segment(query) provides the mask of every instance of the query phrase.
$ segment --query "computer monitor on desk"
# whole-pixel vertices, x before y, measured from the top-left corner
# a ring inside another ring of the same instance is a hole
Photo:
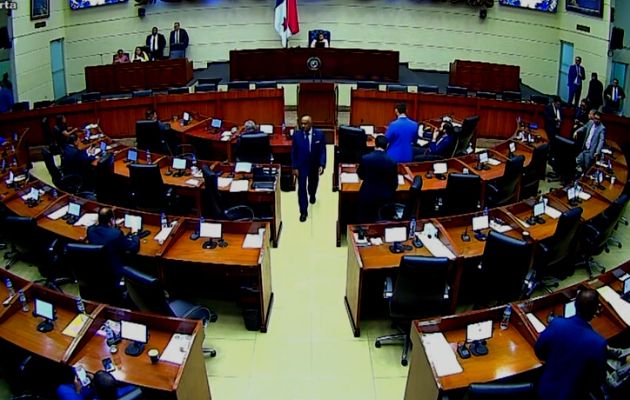
[[[570,318],[576,315],[576,309],[575,300],[572,300],[564,305],[564,317],[566,318]]]
[[[487,161],[488,163],[489,157],[488,153],[485,150],[484,152],[480,152],[478,155],[478,163],[475,167],[476,170],[486,170],[490,168],[486,165]]]
[[[402,245],[402,242],[404,242],[408,239],[407,232],[407,227],[404,226],[400,227],[395,227],[385,228],[384,234],[386,243],[393,243],[388,247],[392,253],[401,253],[406,250],[411,250],[411,247]]]
[[[122,320],[121,323],[121,338],[132,341],[125,349],[125,354],[134,357],[141,355],[148,340],[148,333],[147,326],[142,324]]]
[[[212,118],[209,123],[208,129],[210,130],[208,131],[217,131],[221,129],[222,127],[222,120],[217,118]]]
[[[473,230],[475,234],[475,238],[480,241],[486,240],[487,236],[482,231],[489,228],[489,219],[488,215],[483,215],[481,216],[473,217],[472,224]]]
[[[44,333],[52,331],[54,327],[53,321],[56,319],[54,305],[50,303],[43,301],[39,299],[34,299],[34,316],[44,318],[44,320],[37,326],[37,330]]]
[[[184,175],[186,169],[187,161],[186,159],[182,158],[173,158],[172,164],[172,168],[175,172],[173,174],[174,177],[180,177]]]
[[[273,125],[269,124],[261,124],[259,127],[260,131],[269,135],[272,135],[273,133]]]
[[[365,133],[367,135],[374,135],[375,133],[375,129],[374,125],[360,125],[360,129],[362,129]]]
[[[222,226],[220,223],[200,222],[199,233],[199,237],[208,239],[201,245],[205,249],[213,249],[217,247],[217,242],[213,239],[219,239],[218,245],[221,247],[226,247],[227,243],[222,239]]]
[[[532,208],[532,215],[527,221],[528,224],[533,225],[537,223],[543,224],[546,222],[542,216],[544,215],[545,211],[545,203],[541,198],[541,200],[535,203]]]
[[[73,202],[69,202],[68,205],[68,209],[67,213],[65,217],[66,221],[68,224],[72,224],[76,223],[79,219],[81,215],[81,205],[78,203]]]
[[[137,149],[133,148],[130,148],[127,153],[127,157],[124,162],[133,163],[137,162],[138,158],[138,153]]]
[[[466,332],[466,342],[470,344],[470,351],[473,355],[478,356],[486,355],[489,352],[485,342],[492,337],[493,331],[493,321],[489,320],[480,322],[467,325]]]

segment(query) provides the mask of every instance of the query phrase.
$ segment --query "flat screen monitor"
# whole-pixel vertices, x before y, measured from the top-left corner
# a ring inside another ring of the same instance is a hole
[[[147,326],[142,324],[121,320],[121,337],[124,339],[146,344],[148,340]]]
[[[132,162],[136,162],[138,158],[138,153],[136,149],[129,149],[127,155],[127,160]]]
[[[186,168],[186,159],[180,158],[173,158],[172,164],[172,168],[176,170],[185,170]]]
[[[54,311],[54,307],[52,303],[45,302],[39,299],[34,299],[34,315],[40,317],[44,318],[51,321],[55,319]]]
[[[110,5],[122,3],[125,3],[129,0],[92,0],[88,1],[82,0],[69,0],[69,5],[72,10],[76,10],[95,7],[105,5]],[[39,2],[36,3],[39,4]]]
[[[259,126],[261,132],[271,135],[273,134],[273,125],[269,124],[261,124],[260,127]]]
[[[124,224],[125,228],[131,229],[132,232],[137,232],[141,230],[142,228],[142,218],[143,217],[134,215],[128,214],[126,214],[124,218]]]
[[[499,0],[499,3],[504,6],[509,6],[513,7],[530,9],[545,12],[552,13],[556,13],[557,9],[558,1],[556,0]]]
[[[577,192],[575,187],[572,187],[567,190],[567,192],[568,200],[571,201],[575,199],[577,195]]]
[[[630,278],[625,280],[624,281],[623,290],[623,294],[625,294],[630,293]]]
[[[480,163],[484,163],[488,162],[489,157],[487,152],[483,152],[479,153],[479,161]]]
[[[565,318],[569,318],[575,316],[576,313],[575,300],[574,300],[567,303],[564,306],[564,316]]]
[[[603,16],[604,0],[566,0],[566,10],[595,17],[601,18]]]
[[[221,128],[222,124],[222,120],[220,119],[213,118],[211,121],[211,127],[214,128],[218,129]]]
[[[540,201],[540,202],[535,203],[533,207],[533,215],[536,217],[543,215],[545,212],[545,203],[544,201]]]
[[[486,340],[492,338],[493,326],[493,320],[484,321],[467,325],[466,332],[466,341],[471,342],[477,340]]]
[[[81,212],[81,205],[77,203],[71,202],[69,202],[68,207],[68,214],[73,215],[71,216],[79,217]]]
[[[447,167],[447,163],[434,163],[433,165],[433,169],[435,174],[446,174],[448,169]]]
[[[190,113],[186,112],[183,112],[182,119],[186,122],[190,122],[192,118],[191,117]]]
[[[368,135],[374,135],[375,132],[374,127],[373,125],[360,125],[360,128]]]
[[[402,242],[407,241],[407,227],[401,227],[385,228],[385,242],[389,243]]]
[[[513,153],[516,151],[516,144],[514,142],[510,142],[509,145],[509,150],[512,154]]]
[[[486,215],[481,215],[483,216],[473,217],[472,223],[473,231],[481,231],[481,230],[489,228],[489,217]]]
[[[222,237],[222,225],[219,223],[201,222],[200,225],[199,236],[205,238],[218,239]]]

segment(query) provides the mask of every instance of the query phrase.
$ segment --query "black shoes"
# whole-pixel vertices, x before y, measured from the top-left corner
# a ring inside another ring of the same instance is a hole
[[[311,196],[310,199],[310,204],[315,204],[316,202],[316,198],[315,196]]]
[[[307,214],[305,212],[304,214],[300,214],[300,219],[299,217],[300,222],[305,222],[307,218]]]

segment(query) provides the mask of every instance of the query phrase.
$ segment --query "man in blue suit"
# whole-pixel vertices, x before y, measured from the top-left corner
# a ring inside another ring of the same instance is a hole
[[[300,212],[300,222],[306,221],[308,214],[307,189],[311,204],[316,203],[316,194],[319,178],[323,174],[326,163],[326,144],[324,134],[312,126],[312,120],[310,116],[305,115],[301,118],[300,127],[302,129],[294,133],[291,152],[293,173],[298,178],[298,196]]]
[[[541,334],[535,345],[535,352],[538,358],[545,362],[543,372],[539,382],[538,391],[539,398],[543,400],[575,400],[590,399],[589,393],[598,389],[604,381],[606,369],[607,346],[606,341],[602,336],[595,332],[589,322],[598,312],[599,306],[598,293],[591,289],[583,289],[578,293],[575,304],[576,310],[576,315],[569,318],[556,317]]]
[[[442,122],[440,128],[434,131],[432,139],[423,155],[416,156],[413,161],[420,161],[439,160],[451,157],[455,149],[457,142],[457,138],[452,123],[448,122]]]
[[[398,185],[398,170],[397,163],[386,154],[387,144],[386,136],[380,135],[376,137],[374,151],[363,156],[357,171],[358,175],[362,182],[359,192],[359,219],[361,223],[366,223],[375,221],[378,209],[385,204],[394,200],[395,195]]]
[[[581,57],[575,57],[575,64],[571,65],[568,72],[568,88],[569,94],[568,103],[573,105],[577,109],[580,98],[582,86],[582,82],[585,78],[585,70],[583,66],[581,66]]]
[[[140,244],[137,232],[127,236],[116,226],[113,210],[108,207],[103,207],[99,209],[98,218],[98,224],[90,226],[87,230],[87,239],[90,244],[101,245],[105,246],[106,250],[109,255],[118,282],[123,278],[122,269],[123,265],[122,258],[125,253],[138,253]]]
[[[413,143],[417,140],[418,128],[418,123],[407,117],[406,112],[406,103],[398,103],[394,109],[397,119],[390,123],[385,134],[389,144],[387,153],[395,162],[399,163],[410,162],[413,158]]]

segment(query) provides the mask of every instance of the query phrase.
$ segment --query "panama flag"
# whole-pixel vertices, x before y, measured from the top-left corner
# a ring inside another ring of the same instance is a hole
[[[283,47],[287,47],[288,38],[298,33],[299,31],[299,26],[297,4],[297,0],[276,0],[275,11],[275,19],[274,23],[275,29],[281,37],[282,45]]]

